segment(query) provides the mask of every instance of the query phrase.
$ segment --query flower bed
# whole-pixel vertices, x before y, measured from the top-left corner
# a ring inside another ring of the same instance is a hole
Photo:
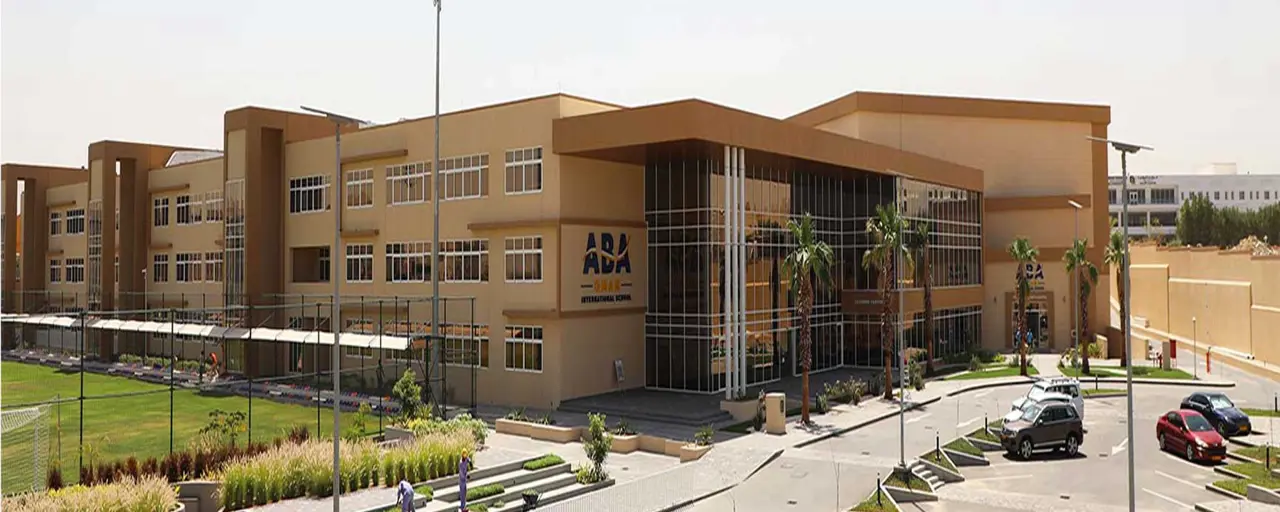
[[[540,458],[528,461],[523,464],[523,469],[531,471],[534,471],[564,463],[564,460],[558,456],[551,453]]]
[[[109,510],[115,512],[165,512],[175,510],[179,505],[177,491],[159,476],[136,478],[127,478],[119,482],[87,487],[78,485],[48,492],[28,494],[5,498],[0,508],[8,512],[74,512],[94,510]]]

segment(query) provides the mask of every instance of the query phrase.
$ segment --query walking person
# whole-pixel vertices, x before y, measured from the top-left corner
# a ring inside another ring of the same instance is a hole
[[[397,490],[397,504],[402,512],[412,512],[415,510],[414,501],[415,492],[411,484],[405,480],[401,480],[398,485]]]

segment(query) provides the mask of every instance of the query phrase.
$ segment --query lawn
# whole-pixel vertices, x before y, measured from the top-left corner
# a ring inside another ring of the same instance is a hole
[[[853,512],[896,512],[899,510],[893,504],[887,494],[882,494],[882,490],[878,489],[865,500],[850,511]]]
[[[958,438],[945,445],[944,448],[958,452],[979,457],[984,457],[983,452],[966,439],[962,438]]]
[[[1280,489],[1280,478],[1272,476],[1267,468],[1260,464],[1250,463],[1237,463],[1228,465],[1226,469],[1245,475],[1248,479],[1230,479],[1213,482],[1214,486],[1234,492],[1241,495],[1247,495],[1247,485],[1252,484],[1268,489]]]
[[[1178,369],[1165,370],[1157,367],[1135,366],[1132,373],[1135,378],[1148,378],[1182,380],[1193,380],[1193,375]],[[1059,366],[1060,371],[1066,376],[1081,378],[1094,377],[1112,377],[1123,378],[1127,375],[1125,368],[1117,367],[1109,367],[1091,366],[1089,374],[1084,374],[1080,368],[1074,368],[1063,366]]]
[[[957,468],[945,457],[944,457],[940,451],[931,451],[922,457],[924,460],[955,472],[957,472]]]
[[[997,444],[1000,444],[1000,439],[986,428],[979,428],[967,436],[969,437]]]
[[[918,476],[908,471],[898,471],[894,470],[884,480],[883,485],[888,486],[928,492],[932,492],[927,482]]]
[[[1086,397],[1097,395],[1121,393],[1119,394],[1127,394],[1124,389],[1112,388],[1082,388],[1082,395]]]
[[[960,374],[949,376],[943,380],[968,380],[983,379],[1019,376],[1019,367],[1000,366],[995,368]],[[1033,366],[1028,363],[1028,375],[1039,375],[1038,370]]]
[[[96,452],[98,460],[110,461],[133,456],[142,459],[151,456],[161,458],[170,452],[170,396],[168,387],[122,377],[85,373],[84,388],[87,396],[130,394],[122,397],[86,399],[83,421],[87,456]],[[75,373],[61,373],[47,366],[4,361],[0,363],[1,383],[0,405],[22,404],[78,396],[80,388],[80,375]],[[173,448],[180,449],[208,423],[209,412],[215,410],[248,412],[248,398],[239,396],[203,396],[192,390],[179,390],[173,394]],[[314,407],[284,404],[262,399],[254,399],[252,415],[252,437],[255,442],[265,442],[282,435],[282,431],[295,425],[308,425],[314,435],[318,417]],[[52,407],[49,429],[51,457],[61,457],[64,482],[78,481],[79,402],[67,402]],[[31,430],[23,429],[4,435],[2,456],[5,465],[31,456],[31,438]],[[333,420],[331,409],[320,409],[320,433],[327,436],[332,432]],[[7,488],[23,476],[6,466],[0,488]],[[344,426],[349,426],[353,413],[342,415]],[[377,429],[376,417],[370,428]],[[241,443],[249,436],[241,435]]]
[[[1239,449],[1234,449],[1233,452],[1240,455],[1251,458],[1258,461],[1263,462],[1267,455],[1266,445]],[[1280,467],[1280,447],[1272,446],[1270,450],[1271,467]]]
[[[1276,417],[1280,418],[1280,413],[1272,409],[1241,408],[1243,412],[1251,417]]]

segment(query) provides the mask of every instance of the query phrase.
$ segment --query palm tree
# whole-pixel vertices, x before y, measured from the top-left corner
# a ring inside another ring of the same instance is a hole
[[[1099,278],[1099,270],[1087,257],[1087,241],[1082,239],[1076,239],[1073,244],[1072,248],[1066,252],[1064,256],[1067,272],[1076,274],[1078,283],[1078,301],[1080,325],[1072,327],[1077,331],[1077,348],[1082,359],[1082,370],[1085,375],[1090,373],[1088,354],[1091,338],[1089,334],[1087,311],[1089,298],[1093,286]]]
[[[1016,325],[1015,348],[1019,351],[1020,365],[1020,375],[1027,376],[1027,345],[1025,339],[1025,334],[1028,330],[1026,314],[1028,297],[1030,293],[1030,285],[1027,267],[1034,264],[1040,252],[1024,237],[1018,237],[1008,246],[1008,252],[1018,264],[1016,295]]]
[[[927,222],[917,222],[914,227],[913,234],[908,241],[912,252],[915,256],[917,264],[915,270],[923,288],[924,330],[927,345],[926,372],[931,375],[934,370],[933,364],[934,354],[934,319],[932,301],[932,288],[931,261],[929,255],[929,246],[930,228]]]
[[[891,296],[894,285],[894,266],[896,261],[910,266],[911,254],[904,240],[907,223],[895,206],[876,205],[875,215],[867,220],[867,231],[872,234],[874,245],[866,251],[863,260],[863,267],[869,269],[873,266],[879,270],[878,289],[881,295],[881,348],[884,359],[885,374],[884,397],[889,400],[893,399],[892,385],[893,345],[894,337],[892,323],[893,308]]]
[[[1119,313],[1121,320],[1122,335],[1127,339],[1128,333],[1125,329],[1128,323],[1124,321],[1129,313],[1126,308],[1125,297],[1127,292],[1123,278],[1123,270],[1127,243],[1121,231],[1111,230],[1109,241],[1104,251],[1104,263],[1115,269],[1116,282],[1120,307]],[[1121,360],[1128,365],[1129,354],[1125,354]]]
[[[834,253],[829,245],[818,239],[813,224],[812,218],[807,212],[798,223],[794,220],[789,220],[787,226],[793,237],[796,246],[787,256],[784,263],[789,273],[791,283],[798,286],[795,290],[800,319],[800,358],[802,373],[802,422],[806,424],[810,423],[809,410],[810,393],[809,388],[809,373],[811,366],[812,348],[811,316],[813,305],[813,277],[817,277],[820,283],[829,286],[832,282],[830,271],[834,264]]]

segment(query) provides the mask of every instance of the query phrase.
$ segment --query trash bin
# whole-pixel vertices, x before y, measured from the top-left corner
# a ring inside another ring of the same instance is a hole
[[[770,434],[786,434],[786,397],[785,393],[775,392],[766,394],[765,399],[765,431]]]

